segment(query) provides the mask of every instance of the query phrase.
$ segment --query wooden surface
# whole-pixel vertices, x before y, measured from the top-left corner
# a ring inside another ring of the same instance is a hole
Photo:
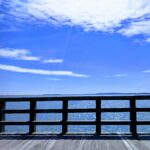
[[[47,135],[41,136],[43,135],[35,136],[17,136],[5,135],[1,135],[0,138],[0,150],[150,150],[150,136],[143,136],[139,137],[125,136],[120,135],[116,136],[101,136],[97,137],[93,136],[45,136]]]

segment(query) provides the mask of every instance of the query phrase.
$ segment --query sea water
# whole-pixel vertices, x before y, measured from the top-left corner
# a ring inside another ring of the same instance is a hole
[[[101,119],[104,120],[118,120],[123,121],[130,120],[130,116],[129,112],[106,112],[101,114]],[[102,100],[102,108],[129,108],[129,100]],[[130,126],[126,125],[102,125],[101,129],[103,133],[108,132],[114,133],[119,132],[127,133],[130,132]],[[96,114],[94,113],[88,112],[90,113],[68,113],[68,120],[73,121],[81,120],[83,121],[90,120],[94,121],[96,118]],[[96,106],[95,101],[91,100],[92,101],[86,100],[82,101],[72,100],[74,101],[69,101],[68,108],[72,108],[76,109],[83,108],[95,108]],[[38,100],[37,105],[36,104],[37,109],[61,109],[62,107],[62,102],[60,101],[49,101],[51,100],[43,102]],[[62,120],[62,114],[60,113],[37,113],[36,116],[36,120],[39,121],[45,121]],[[68,132],[95,132],[95,125],[69,125],[68,128]],[[37,125],[36,127],[36,131],[41,133],[42,132],[49,132],[53,133],[62,131],[62,126],[60,125]],[[7,102],[6,105],[6,109],[19,109],[17,110],[29,109],[29,102]],[[27,114],[6,114],[5,116],[5,120],[8,121],[28,121],[29,119],[29,115]],[[5,131],[8,132],[28,132],[28,126],[24,125],[20,126],[19,125],[15,125],[11,126],[9,125],[5,127]],[[137,100],[136,103],[136,107],[139,108],[150,108],[150,100]],[[150,112],[138,112],[137,115],[137,120],[142,120],[150,121]],[[150,126],[148,125],[138,125],[137,128],[138,132],[150,132]]]

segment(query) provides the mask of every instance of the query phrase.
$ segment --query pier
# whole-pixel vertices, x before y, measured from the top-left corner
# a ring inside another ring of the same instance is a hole
[[[0,149],[5,150],[14,150],[36,149],[43,150],[79,150],[110,150],[108,149],[117,150],[127,150],[125,149],[134,150],[150,150],[150,133],[144,133],[138,132],[137,127],[140,126],[146,126],[150,129],[150,121],[144,120],[137,120],[137,112],[150,112],[150,108],[142,108],[136,107],[136,102],[139,100],[150,100],[150,96],[138,95],[140,96],[70,96],[40,97],[1,97],[0,100]],[[128,112],[130,116],[130,120],[102,120],[101,114],[106,112]],[[125,125],[129,126],[130,131],[127,133],[102,133],[102,125]],[[104,101],[108,101],[111,100],[121,100],[125,100],[129,102],[129,108],[103,108],[101,103]],[[95,113],[95,120],[85,120],[87,121],[80,120],[72,121],[68,120],[68,114],[71,113],[90,113],[88,112]],[[77,109],[68,107],[69,101],[95,101],[95,108],[79,108]],[[37,113],[47,114],[48,113],[62,113],[62,120],[59,121],[55,120],[52,121],[48,120],[40,121],[35,118]],[[86,125],[92,125],[95,127],[95,131],[91,133],[91,132],[82,133],[74,132],[75,133],[68,132],[68,126],[77,126]],[[61,132],[57,133],[49,132],[51,133],[39,133],[35,130],[37,125],[41,126],[46,125],[52,126],[53,125],[58,125],[62,128]],[[58,109],[51,109],[37,108],[37,102],[41,101],[44,102],[51,101],[58,102],[58,101],[62,103],[62,108]],[[29,114],[29,121],[17,121],[17,117],[15,121],[8,121],[4,118],[6,114]],[[25,102],[29,103],[29,109],[6,109],[6,103],[10,102]],[[24,133],[17,133],[17,131],[13,133],[9,133],[5,131],[5,126],[15,126],[13,125],[24,126],[28,126],[28,132]]]

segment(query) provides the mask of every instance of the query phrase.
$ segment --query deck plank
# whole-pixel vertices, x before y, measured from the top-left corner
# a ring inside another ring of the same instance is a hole
[[[76,138],[65,138],[47,137],[47,138],[32,136],[33,137],[29,137],[20,139],[10,139],[12,138],[4,139],[0,138],[0,149],[3,150],[150,150],[150,141],[148,137],[148,139],[144,139],[136,138],[138,139],[132,138],[128,138],[119,136],[117,137],[109,137],[109,136],[104,138],[98,137],[100,138],[88,138],[84,137]]]
[[[135,140],[127,140],[134,148],[139,149],[146,150],[150,150],[150,140],[145,140],[138,138],[138,140],[134,139]]]

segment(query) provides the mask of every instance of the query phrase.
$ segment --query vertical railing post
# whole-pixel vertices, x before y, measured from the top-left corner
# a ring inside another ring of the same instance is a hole
[[[4,121],[5,119],[5,114],[3,113],[3,109],[4,110],[6,106],[6,102],[4,100],[0,100],[0,121]],[[0,132],[4,132],[5,128],[5,125],[0,124]]]
[[[66,134],[67,133],[67,129],[68,125],[67,126],[68,114],[68,99],[63,99],[63,114],[62,118],[63,116],[62,121],[62,134]]]
[[[97,135],[101,134],[101,122],[100,124],[101,120],[101,99],[96,99],[96,133]]]
[[[35,132],[35,126],[33,121],[36,119],[36,112],[35,114],[36,106],[36,101],[35,100],[31,100],[30,103],[30,117],[29,124],[30,122],[29,127],[29,134],[31,134]]]
[[[135,98],[131,98],[130,101],[130,118],[131,122],[130,127],[130,132],[134,135],[138,134],[137,133],[137,126],[136,121],[137,123],[136,116],[136,102]]]

